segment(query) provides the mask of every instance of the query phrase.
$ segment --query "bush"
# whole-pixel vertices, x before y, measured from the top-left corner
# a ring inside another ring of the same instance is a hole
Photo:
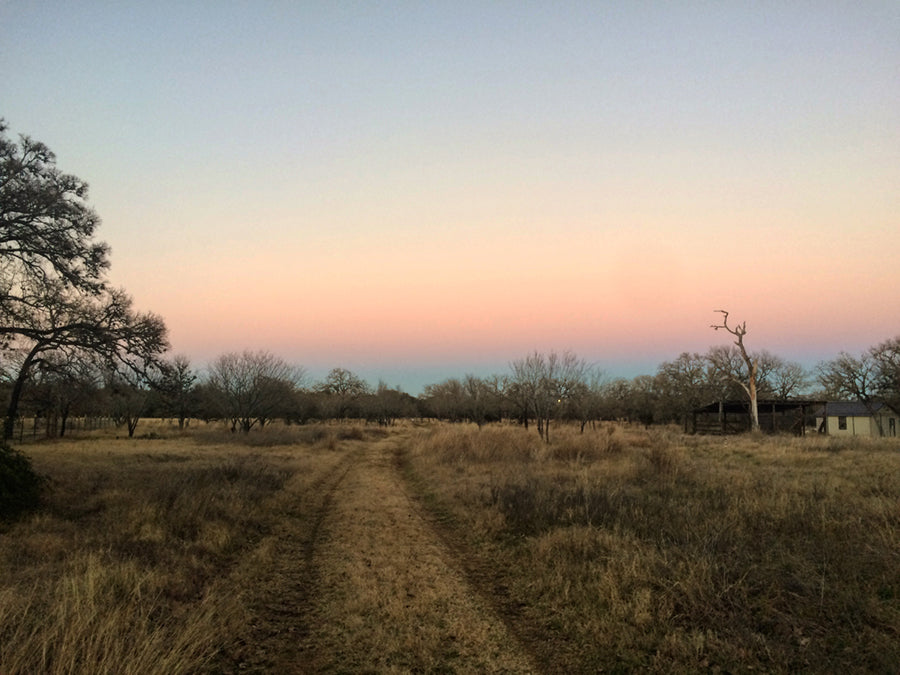
[[[7,519],[37,505],[46,482],[45,478],[36,472],[27,456],[5,444],[0,444],[0,519]]]

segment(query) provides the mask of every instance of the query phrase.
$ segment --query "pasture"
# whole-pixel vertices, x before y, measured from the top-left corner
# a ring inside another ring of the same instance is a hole
[[[347,425],[266,428],[243,436],[201,426],[182,434],[162,425],[146,438],[122,439],[108,433],[21,445],[52,485],[41,510],[0,527],[0,673],[520,672],[745,671],[780,672],[895,671],[900,659],[900,449],[895,440],[838,440],[821,437],[696,437],[674,431],[607,424],[585,431],[559,426],[550,445],[519,426],[432,425],[383,428]]]

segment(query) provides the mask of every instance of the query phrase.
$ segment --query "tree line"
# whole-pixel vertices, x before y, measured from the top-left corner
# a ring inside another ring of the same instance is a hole
[[[204,369],[194,369],[186,356],[159,359],[156,377],[139,382],[111,374],[94,360],[68,361],[68,368],[34,369],[21,403],[33,426],[29,433],[65,434],[70,417],[108,419],[133,434],[142,417],[171,418],[182,428],[193,420],[222,423],[234,432],[247,433],[277,420],[290,424],[304,424],[312,421],[359,420],[387,426],[402,418],[429,418],[480,425],[510,420],[535,429],[549,443],[552,423],[564,421],[577,423],[582,431],[604,419],[644,424],[680,424],[687,430],[693,410],[715,401],[747,399],[746,381],[751,373],[739,349],[723,345],[711,347],[706,353],[686,352],[659,365],[654,375],[610,379],[601,369],[570,352],[534,352],[511,362],[506,373],[481,377],[471,374],[427,385],[417,397],[381,382],[374,387],[349,369],[335,367],[320,381],[312,381],[304,368],[290,364],[268,351],[226,353],[217,358]],[[755,366],[755,390],[761,399],[783,401],[804,397],[819,400],[858,400],[866,404],[885,403],[900,415],[900,337],[883,342],[856,356],[844,353],[810,371],[766,351],[748,353]],[[10,381],[4,383],[9,396]]]
[[[750,352],[744,342],[746,323],[728,325],[728,312],[711,328],[724,330],[734,338],[733,344],[712,346],[706,353],[684,353],[659,365],[655,374],[615,379],[571,352],[532,353],[511,362],[506,373],[481,378],[470,374],[429,385],[418,398],[380,382],[375,388],[347,369],[336,367],[320,382],[310,382],[305,370],[265,351],[221,354],[201,373],[183,356],[170,356],[165,323],[159,315],[134,311],[129,294],[111,286],[105,276],[110,264],[108,246],[94,237],[101,220],[87,203],[88,184],[57,169],[54,154],[43,144],[23,135],[15,141],[6,136],[7,125],[0,119],[0,389],[6,401],[3,432],[6,439],[23,432],[22,418],[32,419],[32,432],[65,435],[70,418],[110,419],[133,435],[141,417],[174,417],[182,428],[190,419],[221,420],[236,432],[248,433],[276,419],[302,424],[312,420],[361,419],[387,425],[403,417],[428,417],[479,424],[510,419],[531,426],[549,443],[552,423],[563,420],[579,422],[581,429],[602,419],[686,424],[692,411],[708,402],[746,398],[753,417],[758,398],[785,400],[802,395],[825,399],[853,399],[870,406],[883,401],[900,415],[900,336],[885,341],[857,355],[844,353],[810,371],[766,351]]]

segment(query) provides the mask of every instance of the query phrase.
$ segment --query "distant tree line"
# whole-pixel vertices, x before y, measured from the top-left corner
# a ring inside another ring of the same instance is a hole
[[[531,426],[548,442],[554,422],[577,423],[582,431],[605,419],[644,424],[679,424],[687,428],[693,410],[711,402],[745,398],[747,392],[740,384],[747,374],[744,357],[732,346],[713,346],[705,353],[684,353],[659,365],[655,374],[626,378],[608,378],[601,369],[568,352],[532,353],[511,362],[506,374],[480,377],[471,374],[428,385],[418,397],[381,382],[374,387],[350,370],[335,367],[320,381],[311,381],[306,371],[266,351],[221,354],[203,371],[195,370],[184,355],[159,360],[156,378],[135,381],[92,360],[72,360],[34,369],[19,405],[30,422],[29,434],[64,435],[73,416],[83,425],[115,424],[133,434],[141,418],[173,418],[182,429],[193,420],[223,424],[236,433],[248,433],[277,420],[287,424],[355,420],[389,426],[399,419],[426,418],[480,425],[504,421]],[[870,405],[883,401],[900,415],[900,336],[875,346],[858,356],[844,354],[820,364],[814,373],[766,351],[753,352],[759,398],[784,401],[800,397],[858,400]],[[8,397],[13,383],[9,377],[2,384]]]

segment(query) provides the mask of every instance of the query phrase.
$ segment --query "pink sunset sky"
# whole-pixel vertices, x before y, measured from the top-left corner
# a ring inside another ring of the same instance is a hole
[[[187,354],[198,367],[224,352],[265,349],[308,369],[316,379],[337,365],[413,392],[448,377],[506,372],[509,362],[534,350],[571,350],[616,377],[652,373],[660,362],[728,339],[710,329],[720,307],[748,325],[747,344],[811,366],[844,350],[856,352],[900,333],[900,4],[889,1],[852,3],[456,3],[0,3],[0,112],[12,131],[45,141],[57,154],[59,166],[91,183],[90,201],[104,221],[99,236],[113,247],[111,280],[132,294],[138,307],[165,317],[174,353]]]

